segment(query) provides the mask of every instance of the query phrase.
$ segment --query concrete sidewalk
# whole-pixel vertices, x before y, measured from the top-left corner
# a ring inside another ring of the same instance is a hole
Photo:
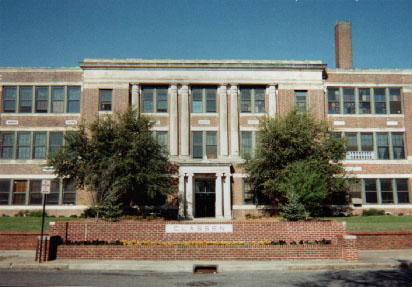
[[[200,261],[196,260],[178,261],[154,261],[132,260],[66,260],[60,259],[42,263],[34,262],[35,251],[9,250],[0,250],[0,269],[52,270],[106,270],[170,272],[193,272],[194,265],[216,265],[218,272],[255,271],[284,270],[331,270],[354,269],[377,269],[400,268],[412,268],[412,250],[359,251],[359,261],[355,262],[349,262],[341,260],[287,260],[265,261]]]

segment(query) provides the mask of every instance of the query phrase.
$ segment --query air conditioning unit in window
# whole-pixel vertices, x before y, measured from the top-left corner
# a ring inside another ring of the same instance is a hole
[[[352,204],[357,205],[362,205],[362,199],[360,198],[352,198],[352,200],[351,198]]]

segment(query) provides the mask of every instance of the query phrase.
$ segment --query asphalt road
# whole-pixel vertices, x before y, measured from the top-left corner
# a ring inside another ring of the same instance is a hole
[[[254,286],[290,286],[307,287],[330,286],[336,287],[343,286],[412,286],[412,269],[398,269],[396,270],[357,270],[347,271],[308,271],[232,272],[212,274],[170,273],[148,272],[116,272],[76,271],[34,271],[0,270],[0,286],[120,286],[146,286],[150,287],[165,286]]]

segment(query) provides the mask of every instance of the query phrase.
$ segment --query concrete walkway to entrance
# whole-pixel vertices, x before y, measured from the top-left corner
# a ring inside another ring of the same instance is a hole
[[[2,250],[0,253],[0,269],[19,269],[42,270],[114,270],[172,272],[193,272],[194,265],[216,265],[218,272],[255,271],[286,270],[331,270],[354,269],[377,269],[400,268],[412,268],[412,250],[359,251],[359,261],[355,262],[349,262],[342,260],[295,260],[273,261],[198,261],[194,260],[186,261],[152,261],[130,260],[78,260],[74,259],[66,260],[60,259],[42,263],[34,262],[35,251],[7,250]]]

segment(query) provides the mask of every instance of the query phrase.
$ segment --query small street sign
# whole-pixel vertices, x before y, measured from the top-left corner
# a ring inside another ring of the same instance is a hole
[[[50,194],[51,192],[51,180],[42,180],[41,187],[41,193],[44,194]]]

